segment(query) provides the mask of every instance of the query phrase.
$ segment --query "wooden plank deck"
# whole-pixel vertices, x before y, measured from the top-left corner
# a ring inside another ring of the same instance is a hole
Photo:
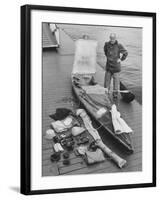
[[[108,133],[107,133],[101,128],[99,132],[105,144],[109,146],[112,150],[122,157],[127,160],[127,165],[124,169],[119,169],[111,160],[107,159],[104,163],[95,164],[91,166],[87,166],[81,157],[77,157],[73,151],[70,155],[70,166],[63,166],[63,158],[57,163],[53,163],[50,161],[50,157],[53,152],[52,147],[52,142],[46,140],[44,137],[46,131],[50,126],[52,119],[48,116],[53,113],[54,113],[57,107],[65,107],[73,110],[73,103],[72,99],[73,97],[71,85],[71,81],[70,76],[73,64],[74,54],[74,43],[70,37],[61,30],[60,31],[60,37],[61,45],[57,52],[53,51],[47,51],[43,52],[43,92],[42,99],[43,97],[42,114],[42,135],[43,139],[42,152],[42,176],[66,175],[75,174],[105,173],[120,172],[125,172],[142,171],[142,106],[136,101],[134,101],[130,104],[126,104],[120,100],[120,110],[123,117],[126,121],[132,128],[134,131],[132,138],[134,149],[134,154],[129,155],[116,143]],[[103,84],[104,72],[102,68],[97,65],[97,69],[96,80],[101,84]],[[96,122],[93,126],[97,127]]]

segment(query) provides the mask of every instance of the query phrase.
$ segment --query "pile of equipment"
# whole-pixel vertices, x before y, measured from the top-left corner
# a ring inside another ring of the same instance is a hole
[[[116,154],[104,144],[97,130],[92,126],[92,122],[84,109],[77,109],[75,113],[68,109],[64,108],[58,108],[55,114],[49,116],[55,120],[51,124],[52,128],[47,130],[46,133],[45,138],[52,141],[53,152],[50,158],[51,162],[58,162],[62,159],[64,165],[70,165],[70,152],[74,152],[76,156],[81,156],[84,161],[85,161],[87,165],[91,165],[95,163],[104,162],[108,157],[116,163],[119,168],[125,167],[126,161]]]

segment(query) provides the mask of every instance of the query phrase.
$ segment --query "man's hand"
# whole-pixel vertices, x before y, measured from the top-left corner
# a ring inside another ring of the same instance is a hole
[[[117,63],[120,63],[121,61],[121,59],[119,59],[118,58]]]

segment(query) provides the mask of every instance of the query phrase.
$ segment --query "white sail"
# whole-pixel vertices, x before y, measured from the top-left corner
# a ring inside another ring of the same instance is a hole
[[[97,65],[96,61],[96,57],[97,41],[93,40],[90,40],[80,39],[75,42],[75,56],[74,61],[72,74],[95,74],[96,70],[96,65]]]

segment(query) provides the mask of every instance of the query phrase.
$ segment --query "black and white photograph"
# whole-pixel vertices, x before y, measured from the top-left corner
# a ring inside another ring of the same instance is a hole
[[[142,59],[143,55],[142,48],[142,35],[143,29],[140,27],[125,27],[67,24],[51,23],[42,23],[42,54],[43,72],[42,76],[43,102],[42,100],[43,113],[42,124],[43,128],[42,135],[43,139],[42,148],[42,176],[72,175],[79,174],[128,172],[141,171],[142,169],[142,94]]]
[[[64,192],[71,192],[129,188],[138,187],[154,187],[156,183],[156,105],[155,101],[156,89],[156,75],[155,71],[156,63],[155,59],[156,47],[155,23],[156,17],[155,13],[107,10],[61,7],[27,5],[21,7],[21,127],[21,193],[26,194],[38,194]]]
[[[119,1],[67,0],[46,1],[42,0],[17,1],[5,0],[2,4],[0,13],[1,17],[1,79],[1,103],[1,136],[0,195],[1,200],[54,200],[137,200],[157,200],[160,195],[160,178],[158,178],[160,166],[160,160],[158,156],[160,149],[159,123],[160,115],[158,111],[160,107],[160,68],[156,61],[160,63],[159,48],[160,41],[158,37],[160,32],[160,27],[157,21],[159,14],[159,1],[155,0],[146,2],[137,0],[132,1],[124,0]]]

